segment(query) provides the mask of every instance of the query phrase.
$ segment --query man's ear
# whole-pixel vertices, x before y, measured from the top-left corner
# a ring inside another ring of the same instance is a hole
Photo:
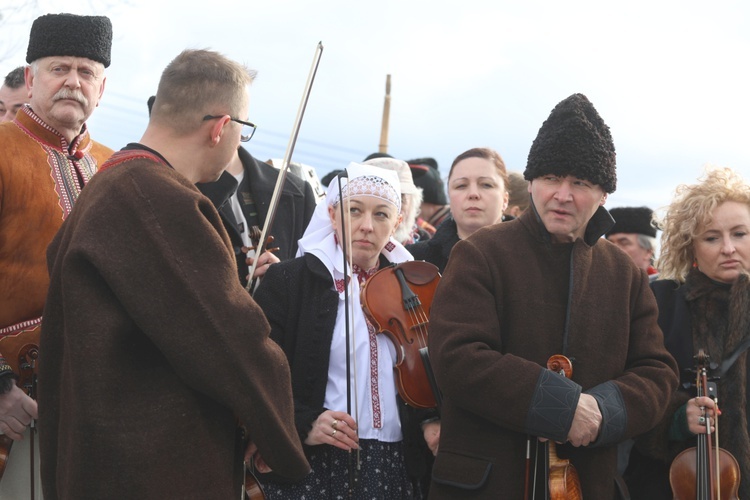
[[[604,193],[600,201],[599,206],[603,206],[606,202],[608,195],[608,193]]]
[[[212,146],[218,145],[222,137],[225,125],[232,119],[227,115],[223,115],[222,117],[211,121],[212,124],[210,128],[210,139]]]
[[[25,82],[26,90],[27,88],[28,97],[31,97],[32,91],[33,86],[34,74],[32,67],[30,65],[25,67],[24,72]]]
[[[99,94],[97,97],[97,100],[96,107],[98,107],[101,100],[102,95],[103,95],[106,84],[106,76],[104,76],[102,80],[102,84],[100,89]]]

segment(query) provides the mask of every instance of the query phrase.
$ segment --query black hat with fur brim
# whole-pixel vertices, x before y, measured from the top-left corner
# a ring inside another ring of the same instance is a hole
[[[539,130],[530,150],[524,175],[525,179],[531,181],[536,178],[546,175],[566,176],[571,175],[598,185],[608,194],[616,190],[616,157],[614,144],[609,129],[585,95],[581,94],[574,94],[557,104]]]
[[[105,16],[81,16],[72,14],[63,13],[59,14],[48,14],[41,16],[34,21],[31,30],[26,60],[29,64],[41,58],[53,56],[64,56],[83,57],[102,63],[105,68],[109,66],[111,61],[112,27],[110,19]]]
[[[653,212],[649,207],[619,207],[609,210],[610,214],[615,221],[615,225],[612,228],[606,235],[608,237],[613,234],[622,233],[630,233],[641,234],[652,237],[656,237],[657,229],[653,226],[652,221]]]

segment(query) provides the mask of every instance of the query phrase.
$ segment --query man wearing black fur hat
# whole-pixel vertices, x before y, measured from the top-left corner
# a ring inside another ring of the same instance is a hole
[[[45,254],[46,248],[70,211],[82,189],[103,161],[111,155],[112,150],[93,141],[85,123],[100,101],[105,85],[104,69],[110,65],[112,26],[108,17],[65,14],[48,14],[37,18],[32,25],[26,59],[30,66],[25,67],[25,81],[30,101],[18,111],[14,120],[0,125],[0,268],[2,272],[0,283],[0,351],[10,361],[19,354],[5,347],[7,341],[21,337],[38,338],[42,312],[49,282]],[[0,354],[0,431],[13,439],[20,439],[26,426],[37,416],[36,403],[15,386],[13,373]],[[0,498],[28,498],[29,482],[29,460],[22,446],[14,446],[0,488]]]
[[[657,322],[657,308],[646,277],[625,254],[601,237],[614,223],[603,204],[616,185],[615,150],[608,128],[586,97],[577,93],[559,103],[541,127],[529,153],[525,177],[530,182],[531,206],[517,219],[480,230],[456,244],[432,305],[429,346],[433,367],[443,395],[441,440],[432,475],[431,498],[522,498],[527,486],[543,496],[545,460],[555,441],[558,456],[569,459],[578,472],[583,498],[615,499],[617,443],[651,428],[659,421],[677,381],[675,362],[665,349]],[[574,365],[569,379],[547,367],[551,355],[564,354]]]
[[[656,243],[656,228],[652,223],[653,212],[649,207],[623,207],[613,208],[610,212],[615,221],[615,225],[606,233],[606,238],[624,251],[632,258],[636,265],[647,273],[650,281],[658,280],[658,271],[653,265],[655,259]]]

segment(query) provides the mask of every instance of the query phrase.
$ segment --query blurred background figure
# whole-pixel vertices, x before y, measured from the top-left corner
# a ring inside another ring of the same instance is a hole
[[[451,213],[437,229],[436,234],[428,241],[406,246],[416,260],[424,260],[437,266],[442,274],[448,261],[452,248],[460,239],[464,239],[482,227],[502,221],[504,211],[508,204],[508,193],[506,189],[508,178],[504,161],[498,152],[488,148],[473,148],[459,155],[452,164],[448,179],[448,189]]]
[[[19,66],[6,75],[3,83],[0,87],[0,123],[13,120],[17,112],[24,104],[28,102],[28,93],[25,85],[24,70],[24,66]]]
[[[743,341],[750,338],[750,221],[750,186],[730,168],[710,170],[696,185],[680,185],[660,224],[662,232],[659,265],[661,279],[651,284],[659,309],[658,323],[663,332],[665,345],[678,363],[681,383],[672,397],[662,422],[652,431],[636,440],[626,475],[632,498],[665,499],[678,498],[670,491],[669,476],[670,464],[677,454],[688,447],[696,446],[696,435],[707,433],[706,416],[713,422],[715,403],[708,397],[695,397],[695,375],[685,370],[696,367],[695,355],[703,348],[710,357],[710,363],[718,365],[740,353],[724,373],[709,371],[708,375],[718,375],[718,398],[721,403],[720,425],[711,425],[718,431],[720,446],[735,456],[740,468],[739,498],[750,498],[750,440],[748,436],[750,389],[748,381],[747,351]],[[721,481],[722,497],[732,486]]]
[[[402,205],[401,210],[402,219],[393,237],[403,245],[411,244],[420,241],[429,239],[430,235],[423,229],[418,226],[416,222],[420,207],[422,203],[422,191],[414,185],[411,169],[405,161],[383,156],[365,160],[364,164],[371,165],[395,171],[398,175],[401,188]]]
[[[610,213],[616,222],[613,228],[606,234],[606,238],[627,253],[640,268],[647,272],[651,281],[658,279],[658,271],[654,266],[656,247],[656,228],[652,223],[653,212],[649,207],[620,207],[611,209]]]
[[[415,185],[423,190],[423,200],[419,212],[419,225],[430,234],[434,234],[437,228],[450,214],[450,206],[446,194],[445,186],[441,177],[436,159],[430,158],[420,158],[407,161],[411,169]]]
[[[508,201],[508,205],[504,212],[504,215],[516,218],[530,205],[530,198],[528,190],[528,183],[520,172],[508,172],[508,180],[507,189],[509,197]]]
[[[341,169],[335,169],[325,174],[321,179],[321,184],[327,188],[329,185],[332,179],[344,171]]]

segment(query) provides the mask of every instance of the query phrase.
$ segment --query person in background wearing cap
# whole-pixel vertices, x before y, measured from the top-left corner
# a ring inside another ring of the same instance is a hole
[[[445,220],[439,225],[435,234],[428,241],[415,243],[406,247],[417,260],[424,260],[437,266],[442,274],[446,266],[452,249],[458,241],[467,237],[479,229],[505,220],[503,213],[508,203],[508,195],[506,188],[508,182],[505,164],[498,152],[488,148],[473,148],[462,153],[453,160],[448,179],[448,192],[452,209]]]
[[[436,294],[430,317],[429,349],[436,377],[443,394],[441,443],[433,468],[430,494],[433,499],[480,498],[522,498],[527,485],[543,493],[546,447],[550,441],[559,443],[557,453],[577,468],[583,499],[615,499],[617,443],[646,431],[658,423],[677,384],[676,364],[665,348],[657,320],[657,308],[645,274],[622,252],[602,237],[615,223],[603,205],[616,186],[615,152],[609,129],[586,97],[577,93],[560,102],[542,125],[530,149],[524,177],[530,181],[531,207],[515,220],[485,228],[456,244]],[[546,368],[550,356],[563,355],[573,360],[571,379]],[[537,471],[535,484],[533,473],[526,484],[526,470]],[[527,446],[531,448],[531,461],[527,462]]]
[[[397,172],[400,182],[402,197],[402,205],[401,210],[402,220],[395,232],[394,238],[402,244],[406,246],[422,239],[429,239],[429,234],[417,225],[417,217],[419,208],[422,202],[422,191],[414,184],[410,167],[405,161],[385,156],[366,159],[363,164],[366,164],[388,169]]]
[[[411,168],[414,182],[417,187],[422,189],[423,195],[423,200],[419,210],[418,225],[431,235],[435,234],[436,229],[450,214],[450,210],[444,184],[439,172],[437,162],[432,158],[421,158],[407,161]]]
[[[210,200],[199,192],[194,183],[216,181],[236,153],[242,137],[247,137],[248,87],[255,75],[244,66],[210,50],[184,50],[163,71],[149,123],[139,143],[131,143],[111,156],[90,182],[48,248],[50,286],[44,312],[40,344],[52,354],[40,362],[38,387],[40,444],[44,492],[48,499],[223,499],[240,498],[244,466],[238,424],[245,428],[251,441],[244,458],[249,459],[257,446],[269,467],[288,480],[299,480],[310,471],[294,426],[289,364],[280,348],[269,337],[270,328],[262,311],[237,280],[235,257],[220,216]]]
[[[76,201],[81,191],[103,161],[112,154],[112,150],[91,140],[86,121],[98,105],[105,87],[105,70],[110,64],[112,26],[108,17],[65,14],[48,14],[37,18],[32,25],[26,59],[30,66],[25,67],[25,88],[28,93],[28,104],[21,107],[13,121],[0,124],[0,266],[3,274],[0,283],[0,337],[38,334],[41,317],[49,282],[45,250]],[[0,430],[13,439],[21,439],[24,429],[37,414],[36,404],[15,386],[12,371],[0,369]],[[14,446],[7,466],[24,466],[17,473],[8,468],[0,485],[0,497],[19,498],[27,496],[29,487],[29,461],[23,458],[23,446]],[[0,345],[0,352],[12,357],[18,353],[4,352]],[[6,365],[0,356],[0,367]]]
[[[632,258],[636,265],[647,273],[650,281],[658,280],[658,271],[653,265],[655,259],[656,241],[656,228],[652,223],[653,212],[649,207],[620,207],[611,209],[610,213],[615,221],[615,225],[606,234],[606,238],[624,251]]]
[[[0,86],[0,123],[13,120],[21,107],[28,102],[28,94],[25,86],[24,73],[24,66],[19,66],[6,75],[2,86]]]

